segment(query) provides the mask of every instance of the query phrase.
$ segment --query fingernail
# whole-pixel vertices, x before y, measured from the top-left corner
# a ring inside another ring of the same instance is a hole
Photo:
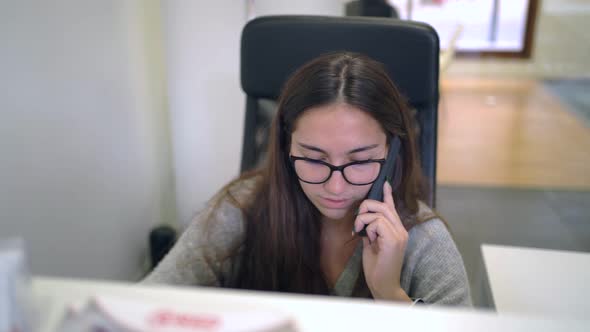
[[[355,232],[356,231],[352,230],[351,235],[353,238],[355,236]]]

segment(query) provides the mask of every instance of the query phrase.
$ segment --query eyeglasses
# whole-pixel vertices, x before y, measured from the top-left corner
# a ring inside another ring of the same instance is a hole
[[[339,166],[335,166],[320,160],[302,157],[290,156],[290,160],[297,176],[301,181],[312,184],[320,184],[329,180],[334,171],[340,171],[346,181],[353,185],[367,185],[373,183],[377,178],[382,165],[385,163],[385,159],[373,159],[361,161],[355,161]]]

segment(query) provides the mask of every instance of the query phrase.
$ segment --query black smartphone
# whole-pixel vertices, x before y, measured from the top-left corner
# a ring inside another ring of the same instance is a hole
[[[399,137],[395,136],[390,140],[391,142],[385,163],[381,168],[378,176],[376,180],[373,184],[366,198],[379,201],[383,201],[383,188],[385,181],[389,178],[391,182],[395,177],[394,171],[397,158],[401,147],[401,143]],[[366,226],[357,234],[360,236],[367,236],[366,231]]]

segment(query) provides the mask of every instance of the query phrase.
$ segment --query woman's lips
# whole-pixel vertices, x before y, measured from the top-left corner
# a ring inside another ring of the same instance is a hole
[[[331,199],[323,197],[320,197],[323,206],[327,208],[331,208],[335,209],[348,207],[349,200],[347,199]]]

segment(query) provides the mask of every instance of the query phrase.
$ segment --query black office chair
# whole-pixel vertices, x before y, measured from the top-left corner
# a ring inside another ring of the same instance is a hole
[[[428,180],[431,191],[427,203],[434,207],[435,197],[437,136],[437,122],[439,59],[439,39],[434,29],[425,24],[386,18],[351,17],[291,16],[268,16],[252,20],[243,28],[241,44],[241,85],[247,96],[244,136],[241,167],[242,171],[256,167],[264,157],[269,126],[275,111],[275,102],[285,81],[299,66],[323,53],[342,50],[363,53],[384,64],[390,76],[415,110],[419,131],[418,140],[423,171]]]

